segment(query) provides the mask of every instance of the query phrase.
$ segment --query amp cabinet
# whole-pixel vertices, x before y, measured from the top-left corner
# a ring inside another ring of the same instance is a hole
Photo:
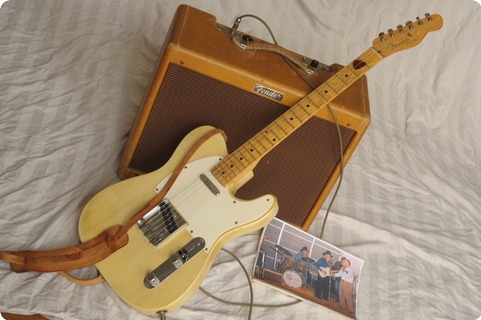
[[[308,80],[317,86],[331,77],[342,66],[338,65],[327,66],[285,49],[273,50],[256,50],[242,49],[242,43],[253,43],[270,48],[277,47],[260,39],[243,34],[217,22],[214,16],[183,4],[177,10],[132,128],[118,171],[120,178],[127,178],[156,170],[167,161],[184,136],[192,130],[203,125],[210,125],[226,131],[229,153],[235,150],[313,90],[296,72],[303,73]],[[243,199],[251,199],[268,193],[277,196],[280,208],[277,217],[305,230],[310,226],[340,174],[340,147],[337,128],[327,108],[322,108],[316,115],[260,160],[254,171],[254,177],[237,191],[236,196]],[[370,122],[367,82],[364,75],[330,103],[339,123],[343,145],[344,162],[348,160],[359,143]],[[289,66],[279,52],[306,63],[306,68]]]

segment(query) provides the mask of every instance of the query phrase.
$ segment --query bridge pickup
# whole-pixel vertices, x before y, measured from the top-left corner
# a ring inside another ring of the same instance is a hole
[[[169,201],[168,199],[165,199],[141,218],[137,223],[138,226],[152,245],[157,245],[185,224],[186,222],[175,208]]]
[[[205,240],[197,236],[181,249],[167,260],[160,265],[154,270],[146,275],[144,279],[144,286],[150,289],[155,288],[161,282],[171,274],[173,273],[199,252],[205,247]]]

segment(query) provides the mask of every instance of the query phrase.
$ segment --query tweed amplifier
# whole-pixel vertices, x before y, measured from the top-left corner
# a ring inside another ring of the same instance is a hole
[[[285,49],[273,50],[249,50],[242,47],[242,43],[254,43],[270,48],[275,46],[255,37],[234,30],[217,22],[214,16],[183,4],[177,10],[146,92],[141,104],[121,160],[118,172],[121,178],[127,178],[156,170],[166,162],[184,136],[198,126],[210,125],[224,130],[228,138],[227,143],[230,153],[260,131],[312,90],[293,68],[305,73],[310,82],[320,85],[342,67],[338,65],[327,66]],[[337,129],[329,112],[324,108],[259,161],[254,171],[254,177],[236,192],[236,197],[250,199],[267,193],[274,194],[278,199],[280,209],[276,217],[305,230],[310,226],[340,174],[340,147]],[[366,79],[364,75],[330,104],[339,122],[344,149],[343,154],[346,162],[353,153],[370,122],[370,115]],[[305,68],[289,66],[280,53],[306,63]]]

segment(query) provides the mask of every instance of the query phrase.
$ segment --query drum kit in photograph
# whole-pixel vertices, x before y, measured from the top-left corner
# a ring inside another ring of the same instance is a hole
[[[297,263],[293,261],[291,253],[280,245],[275,245],[272,249],[276,251],[280,256],[280,262],[277,266],[276,271],[284,275],[282,277],[285,283],[291,288],[299,288],[304,286],[310,290],[312,290],[312,284],[317,278],[318,272],[316,267],[314,266],[315,260],[309,257],[300,257],[306,263]]]

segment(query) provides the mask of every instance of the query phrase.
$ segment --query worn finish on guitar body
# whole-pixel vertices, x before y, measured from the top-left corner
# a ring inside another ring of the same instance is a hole
[[[223,134],[217,134],[205,142],[194,154],[191,161],[182,172],[166,196],[184,219],[186,223],[156,246],[150,243],[138,226],[133,227],[128,231],[129,240],[128,245],[95,265],[115,292],[128,304],[139,311],[148,314],[154,314],[162,310],[173,311],[182,305],[197,290],[210,268],[218,252],[227,241],[263,227],[272,219],[277,211],[277,202],[275,197],[269,195],[250,201],[239,200],[232,196],[231,190],[235,185],[222,186],[218,181],[212,181],[219,190],[220,194],[213,193],[200,178],[200,173],[209,174],[209,170],[227,154]],[[171,159],[161,168],[151,173],[119,182],[97,194],[87,205],[82,213],[79,224],[79,232],[82,241],[87,241],[110,226],[118,224],[123,225],[138,211],[155,196],[158,189],[174,169],[178,163],[197,140],[213,127],[205,127],[197,128],[185,138],[176,150]],[[205,248],[154,288],[149,290],[144,284],[145,276],[167,260],[195,237],[200,237],[206,240]]]

